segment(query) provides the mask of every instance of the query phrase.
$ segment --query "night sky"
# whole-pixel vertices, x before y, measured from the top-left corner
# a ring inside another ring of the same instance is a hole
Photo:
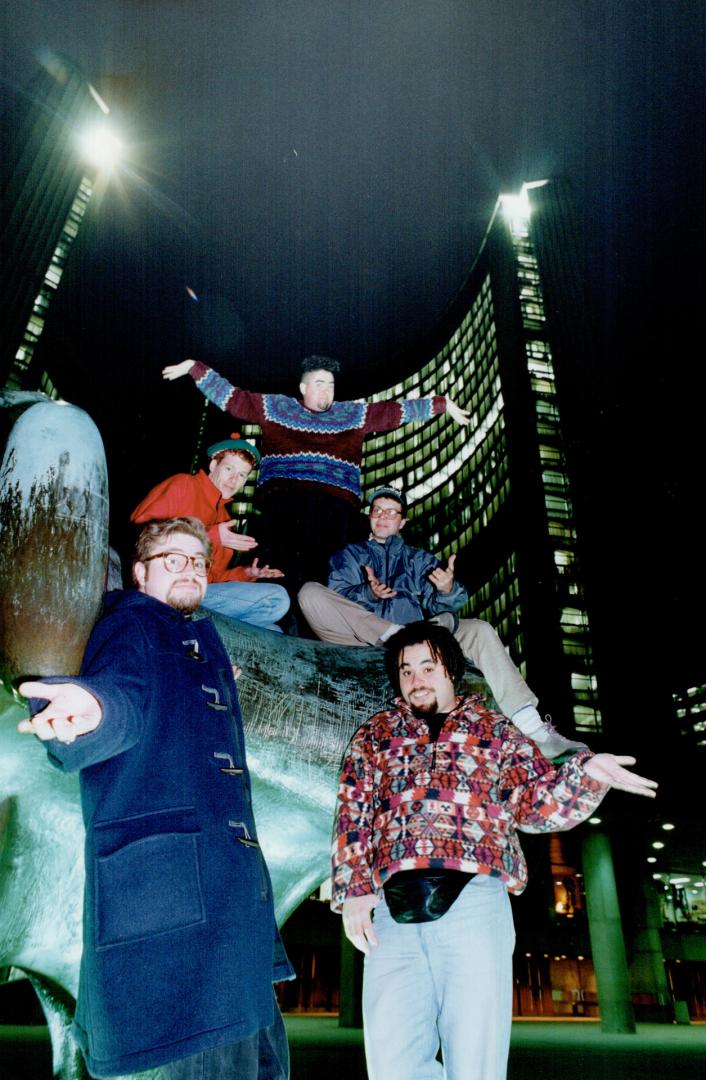
[[[649,698],[643,674],[660,667],[665,685],[706,681],[701,614],[706,598],[701,563],[703,408],[702,276],[704,164],[704,7],[700,0],[346,0],[82,0],[17,0],[1,14],[2,72],[7,98],[22,92],[44,46],[65,54],[103,91],[127,146],[126,159],[66,274],[41,345],[63,372],[62,394],[90,411],[107,441],[115,515],[125,515],[154,481],[189,466],[196,416],[193,386],[160,382],[161,366],[197,354],[247,388],[294,391],[301,357],[313,352],[337,356],[346,364],[339,395],[358,396],[383,388],[418,365],[412,358],[465,280],[500,191],[517,190],[523,181],[561,174],[572,182],[582,239],[592,340],[588,361],[575,375],[587,398],[582,479],[576,497],[587,525],[597,616],[615,658],[614,677],[627,701]]]

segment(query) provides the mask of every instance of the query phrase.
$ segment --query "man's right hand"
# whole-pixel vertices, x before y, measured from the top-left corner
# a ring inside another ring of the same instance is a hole
[[[392,598],[397,595],[396,591],[378,580],[375,576],[371,567],[365,564],[364,568],[367,574],[369,586],[374,596],[378,599],[387,599]]]
[[[379,945],[373,926],[371,915],[372,911],[379,903],[381,899],[373,894],[367,894],[362,896],[348,898],[343,902],[342,912],[344,932],[353,945],[366,955],[370,955],[370,948]]]
[[[96,698],[84,688],[72,682],[47,684],[39,681],[26,681],[19,685],[19,693],[28,698],[39,698],[48,700],[49,704],[31,718],[20,721],[17,731],[34,734],[42,741],[55,740],[70,745],[79,736],[95,730],[102,720],[102,709]]]
[[[220,523],[218,527],[218,533],[219,541],[222,546],[233,550],[246,551],[253,549],[258,543],[255,538],[244,534],[235,533],[232,531],[238,523],[234,520]]]
[[[165,366],[162,371],[162,378],[169,381],[175,380],[184,375],[188,374],[195,362],[193,359],[187,359],[177,364]]]

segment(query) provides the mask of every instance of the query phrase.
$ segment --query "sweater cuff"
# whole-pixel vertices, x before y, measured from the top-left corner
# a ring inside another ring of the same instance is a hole
[[[207,365],[197,360],[194,363],[189,371],[189,375],[194,381],[198,381],[205,374],[210,370]]]

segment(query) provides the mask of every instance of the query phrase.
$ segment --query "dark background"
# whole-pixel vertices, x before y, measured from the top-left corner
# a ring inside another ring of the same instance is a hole
[[[0,16],[5,103],[23,94],[44,47],[67,54],[104,93],[127,148],[119,173],[80,236],[39,347],[64,397],[88,409],[104,434],[111,473],[114,532],[153,482],[190,465],[201,402],[189,381],[166,385],[159,378],[163,364],[198,355],[247,388],[295,391],[300,358],[312,352],[338,356],[345,365],[338,396],[363,396],[416,369],[429,334],[464,281],[501,191],[517,191],[523,181],[561,174],[571,180],[579,223],[591,341],[574,374],[586,405],[576,453],[582,464],[575,497],[583,521],[599,639],[610,669],[609,689],[659,737],[666,689],[706,681],[701,613],[706,598],[701,563],[703,388],[704,7],[700,0],[302,0],[15,0]]]

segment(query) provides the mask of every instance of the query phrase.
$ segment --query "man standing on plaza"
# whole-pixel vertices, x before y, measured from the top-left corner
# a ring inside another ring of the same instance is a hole
[[[289,610],[289,596],[281,585],[265,583],[266,579],[280,578],[284,575],[280,569],[260,565],[257,557],[250,565],[230,567],[231,558],[236,551],[251,553],[259,545],[255,537],[235,532],[236,524],[225,507],[243,487],[260,460],[259,451],[250,443],[235,433],[208,448],[209,466],[208,474],[201,470],[195,475],[181,473],[171,476],[154,487],[132,513],[131,520],[139,525],[153,520],[187,516],[197,517],[205,527],[212,545],[213,553],[206,592],[201,605],[206,610],[234,619],[279,632],[278,622]]]
[[[407,506],[404,494],[389,485],[376,490],[370,498],[370,536],[366,542],[351,544],[331,557],[328,588],[314,582],[306,583],[299,592],[299,606],[315,634],[323,641],[346,646],[381,645],[402,626],[428,617],[452,629],[467,659],[482,672],[501,711],[550,758],[585,748],[585,744],[566,739],[537,711],[538,699],[527,685],[491,624],[479,619],[458,619],[454,614],[468,602],[468,592],[454,577],[455,555],[451,555],[445,568],[433,554],[407,546],[400,535],[406,523]]]
[[[506,1074],[512,1015],[512,958],[514,935],[508,892],[521,893],[526,883],[526,866],[516,831],[538,832],[564,831],[591,816],[611,786],[653,797],[656,784],[621,767],[635,759],[582,751],[555,768],[503,715],[488,708],[479,697],[456,692],[466,665],[459,644],[446,629],[422,621],[402,628],[387,642],[387,670],[398,697],[393,707],[372,717],[355,733],[344,759],[334,833],[332,908],[342,912],[345,934],[365,955],[363,1007],[368,1080],[503,1080]],[[440,1047],[444,1065],[436,1060]]]
[[[161,1067],[165,1080],[215,1080],[226,1076],[246,1080],[286,1080],[289,1071],[286,1037],[271,982],[293,977],[275,922],[271,884],[256,835],[240,713],[230,660],[209,618],[193,620],[206,588],[210,545],[202,524],[192,517],[146,524],[139,537],[133,571],[138,591],[111,592],[86,649],[80,677],[24,682],[19,690],[32,701],[34,715],[18,727],[44,740],[51,763],[65,771],[79,771],[86,837],[83,953],[74,1031],[92,1076],[107,1077]]]
[[[446,396],[370,403],[335,401],[335,375],[339,369],[338,361],[325,357],[311,356],[303,362],[300,386],[301,400],[284,395],[255,393],[236,388],[206,365],[190,359],[164,368],[163,377],[171,381],[189,373],[202,393],[219,408],[233,416],[261,426],[263,455],[258,484],[259,503],[262,515],[261,542],[270,563],[284,569],[290,594],[295,596],[303,581],[327,581],[329,557],[348,542],[360,502],[360,469],[365,438],[375,433],[394,430],[411,421],[427,421],[446,411],[458,424],[468,424],[468,414]]]

